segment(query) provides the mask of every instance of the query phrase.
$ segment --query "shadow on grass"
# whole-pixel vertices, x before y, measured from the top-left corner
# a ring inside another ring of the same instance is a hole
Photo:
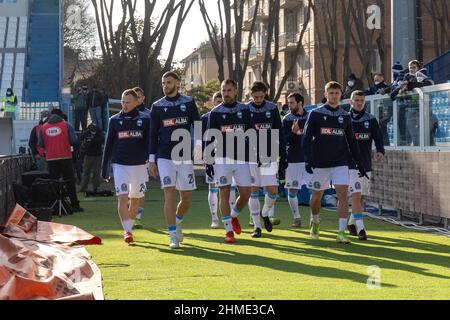
[[[450,258],[427,253],[412,253],[379,246],[372,246],[359,243],[358,244],[344,245],[331,241],[313,240],[305,238],[295,238],[270,234],[264,236],[268,239],[290,241],[295,244],[299,245],[298,247],[273,243],[262,242],[258,240],[238,238],[238,244],[242,245],[258,247],[264,249],[273,249],[285,253],[327,260],[358,264],[367,267],[374,265],[384,268],[396,270],[402,270],[436,278],[446,279],[450,279],[449,276],[431,273],[426,269],[407,264],[407,262],[414,263],[424,263],[448,267],[450,264]],[[190,233],[185,235],[207,242],[214,242],[221,241],[222,238],[213,237],[196,233]],[[345,252],[345,254],[340,254],[335,252],[331,252],[325,249],[331,249]],[[318,248],[311,248],[311,245]],[[327,237],[322,234],[322,238]]]
[[[144,241],[142,242],[135,242],[134,246],[146,249],[157,250],[160,252],[173,255],[181,255],[189,257],[195,257],[201,259],[206,259],[228,263],[235,265],[244,265],[257,266],[277,271],[301,274],[323,278],[347,279],[357,283],[365,284],[369,275],[346,270],[323,266],[314,266],[305,264],[295,261],[284,260],[271,257],[242,253],[237,251],[233,252],[191,244],[185,244],[180,250],[172,250],[160,244]],[[209,236],[204,236],[204,238],[210,238],[209,241],[214,242],[222,241],[222,238]],[[232,245],[237,247],[246,245],[244,240]],[[383,287],[393,288],[397,286],[383,282]]]
[[[131,266],[128,264],[119,264],[121,263],[115,264],[107,264],[101,263],[96,265],[103,269],[104,268],[127,268]]]

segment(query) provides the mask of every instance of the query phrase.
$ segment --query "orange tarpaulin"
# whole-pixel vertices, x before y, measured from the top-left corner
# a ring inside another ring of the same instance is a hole
[[[0,236],[0,300],[35,299],[103,299],[100,271],[92,260],[88,252],[82,247],[74,247],[73,244],[87,243],[96,244],[102,243],[100,239],[78,228],[71,226],[37,221],[21,207],[17,206],[8,221],[4,230]],[[23,217],[28,221],[22,222]]]

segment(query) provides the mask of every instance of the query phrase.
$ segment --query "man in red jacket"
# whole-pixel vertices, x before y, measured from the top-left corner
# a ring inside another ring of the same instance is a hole
[[[47,122],[50,115],[49,111],[43,111],[40,116],[40,120],[38,124],[32,129],[30,133],[29,144],[30,149],[35,160],[36,166],[39,171],[48,171],[46,162],[45,157],[45,150],[38,145],[38,138],[39,132],[42,126]]]
[[[42,127],[39,132],[38,141],[38,145],[45,149],[45,155],[49,170],[50,179],[58,179],[62,176],[65,181],[66,181],[73,212],[81,212],[84,210],[80,207],[76,192],[75,179],[73,167],[71,146],[75,146],[77,143],[77,138],[73,127],[56,114],[52,114],[49,119]]]

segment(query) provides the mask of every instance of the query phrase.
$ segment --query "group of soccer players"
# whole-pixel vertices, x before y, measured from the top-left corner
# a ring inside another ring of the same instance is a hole
[[[337,239],[338,243],[351,243],[345,232],[346,228],[361,240],[367,240],[360,195],[367,189],[372,163],[372,141],[376,144],[378,161],[383,161],[384,151],[382,136],[376,119],[365,110],[364,92],[354,92],[351,100],[352,108],[349,114],[340,107],[342,86],[335,82],[328,83],[325,89],[327,103],[319,108],[310,112],[304,110],[304,98],[298,93],[291,94],[288,98],[290,113],[282,120],[276,105],[267,100],[267,86],[261,82],[255,82],[251,89],[252,102],[245,104],[237,101],[238,87],[234,80],[226,80],[221,85],[221,92],[214,96],[214,108],[200,119],[196,104],[192,98],[179,94],[180,78],[174,72],[167,72],[162,79],[164,97],[153,104],[149,111],[142,103],[145,99],[144,92],[138,88],[127,90],[122,94],[122,111],[111,118],[104,153],[102,176],[109,181],[111,177],[111,167],[118,199],[118,209],[124,231],[125,243],[133,243],[132,227],[141,226],[140,220],[144,205],[143,200],[149,175],[156,179],[159,175],[165,198],[164,211],[170,237],[170,248],[177,249],[183,241],[182,223],[191,206],[192,193],[196,188],[194,169],[194,161],[204,161],[209,192],[208,198],[212,220],[211,228],[219,228],[219,208],[226,233],[225,243],[236,243],[235,235],[241,235],[240,214],[248,204],[254,228],[252,238],[261,238],[263,226],[267,232],[272,232],[274,220],[270,218],[273,214],[278,194],[279,174],[285,171],[289,202],[294,219],[292,227],[301,227],[301,217],[298,204],[298,192],[305,184],[313,193],[311,199],[311,239],[318,239],[320,230],[319,215],[323,193],[333,185],[338,197],[339,231]],[[192,133],[196,123],[201,120],[202,126],[201,136]],[[349,221],[348,191],[352,192],[352,214]],[[261,187],[265,194],[262,210],[259,198]],[[180,201],[176,207],[176,191],[180,194]],[[192,154],[192,139],[194,146]]]

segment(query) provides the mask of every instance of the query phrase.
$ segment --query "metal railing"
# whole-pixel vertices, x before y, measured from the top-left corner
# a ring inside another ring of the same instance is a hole
[[[443,150],[450,151],[450,83],[426,87],[398,96],[394,102],[389,95],[375,95],[366,97],[366,109],[378,119],[383,135],[386,148],[394,150]],[[341,103],[345,109],[350,110],[349,100],[346,100]],[[317,105],[305,107],[309,110],[316,108]]]
[[[429,72],[430,77],[436,84],[440,84],[445,83],[450,81],[450,50],[448,52],[434,59],[428,63],[424,66]]]

